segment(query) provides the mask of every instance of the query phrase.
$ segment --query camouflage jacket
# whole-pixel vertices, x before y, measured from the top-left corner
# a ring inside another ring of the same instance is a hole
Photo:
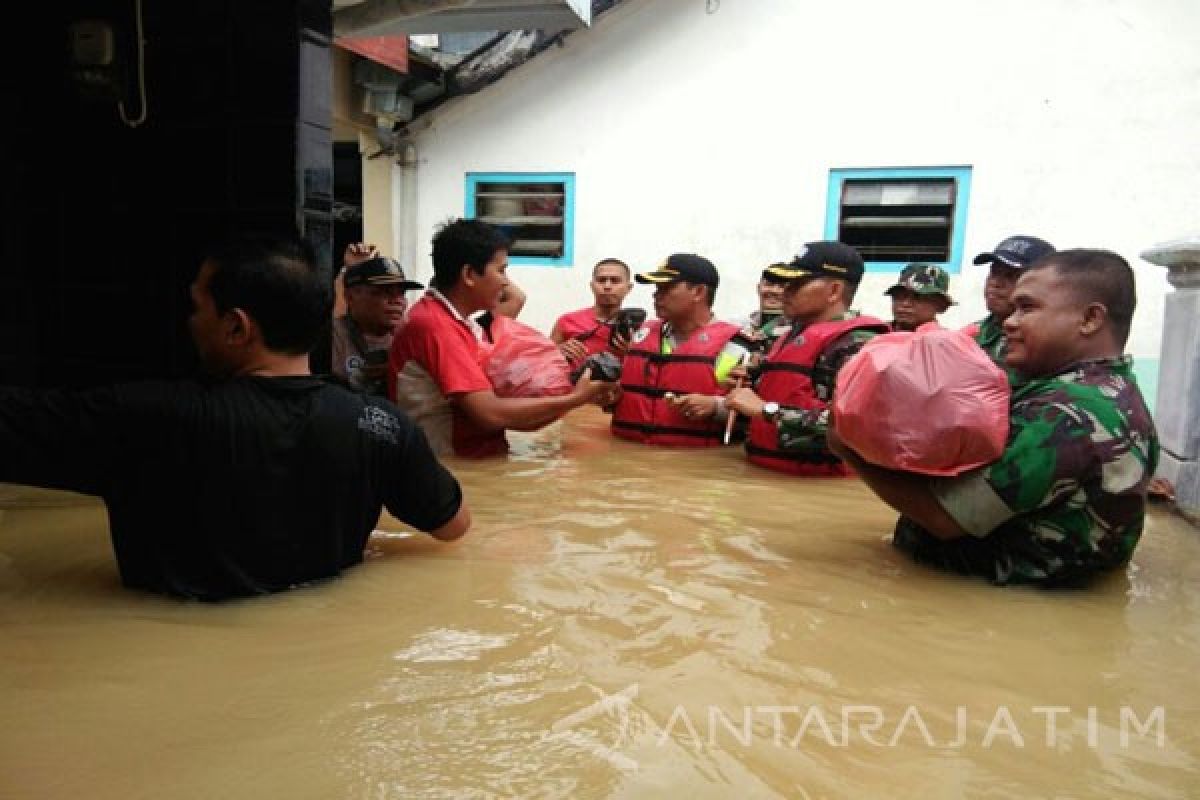
[[[995,583],[1079,584],[1098,572],[1123,565],[1130,558],[1143,530],[1146,489],[1158,463],[1159,447],[1153,423],[1133,376],[1129,358],[1083,361],[1054,376],[1035,379],[1013,389],[1008,443],[1002,457],[992,465],[956,478],[934,480],[933,491],[941,505],[969,535],[953,541],[939,541],[904,516],[898,523],[893,543],[918,558],[955,571],[986,576]]]
[[[1002,323],[994,315],[990,314],[976,324],[978,329],[974,336],[975,340],[988,355],[994,363],[1005,369],[1006,341],[1003,330]]]
[[[858,353],[866,342],[879,334],[870,330],[852,330],[830,343],[816,360],[812,376],[814,390],[818,399],[825,403],[826,407],[818,409],[804,409],[782,408],[777,422],[779,448],[783,450],[829,452],[826,440],[829,412],[827,405],[831,400],[835,386],[837,373],[852,356]],[[848,311],[838,320],[858,316],[858,312]]]
[[[1009,380],[1010,386],[1015,387],[1023,383],[1025,379],[1020,373],[1006,366],[1007,341],[1003,329],[1003,323],[996,319],[992,314],[977,323],[978,329],[974,336],[975,340],[988,355],[995,364],[1004,370]]]

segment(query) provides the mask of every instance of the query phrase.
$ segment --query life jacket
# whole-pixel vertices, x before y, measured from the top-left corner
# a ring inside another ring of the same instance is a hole
[[[583,342],[588,355],[599,353],[608,350],[609,339],[613,329],[612,323],[596,319],[594,308],[590,307],[561,315],[557,323],[559,332],[567,339],[573,339]]]
[[[695,331],[669,354],[662,354],[662,321],[653,319],[636,333],[624,359],[620,380],[622,395],[613,413],[612,428],[613,435],[649,444],[692,447],[719,446],[722,442],[724,425],[711,419],[702,420],[688,419],[664,399],[665,394],[683,395],[693,393],[722,396],[725,392],[715,378],[715,362],[718,354],[738,329],[734,324],[715,320]]]
[[[813,378],[817,359],[831,343],[850,331],[861,329],[886,333],[889,329],[885,323],[872,317],[860,316],[811,324],[800,331],[782,336],[776,341],[760,368],[756,392],[764,401],[774,401],[783,407],[808,410],[826,409],[831,398],[818,398]],[[758,415],[751,419],[749,436],[745,445],[749,461],[755,464],[791,474],[835,476],[849,475],[850,471],[842,461],[831,452],[784,451],[779,449],[777,426]]]

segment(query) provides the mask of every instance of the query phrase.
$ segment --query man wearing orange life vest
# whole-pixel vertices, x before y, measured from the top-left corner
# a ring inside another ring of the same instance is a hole
[[[620,381],[621,394],[613,413],[612,430],[615,436],[649,444],[693,447],[720,446],[724,427],[710,416],[701,417],[679,402],[687,394],[721,395],[724,378],[718,368],[718,357],[739,328],[713,318],[712,305],[720,279],[712,262],[696,254],[674,253],[657,270],[636,275],[636,282],[655,285],[654,304],[658,319],[647,322],[634,333],[623,363]],[[723,369],[727,373],[734,363],[728,363]]]
[[[839,368],[869,339],[889,329],[883,321],[848,310],[865,269],[861,256],[852,247],[836,241],[808,242],[788,265],[768,268],[773,274],[788,281],[783,300],[785,316],[793,322],[791,330],[777,339],[753,377],[754,388],[733,389],[726,398],[688,397],[682,401],[697,413],[719,419],[730,410],[750,418],[750,433],[745,445],[750,462],[790,474],[835,476],[850,474],[844,463],[829,450],[825,437],[828,424],[828,412]]]

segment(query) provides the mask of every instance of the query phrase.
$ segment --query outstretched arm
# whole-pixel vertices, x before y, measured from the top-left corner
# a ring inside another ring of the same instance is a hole
[[[569,394],[535,398],[501,398],[492,391],[479,391],[452,396],[451,400],[481,428],[491,431],[508,429],[524,431],[536,430],[554,421],[568,411],[586,404],[607,405],[615,399],[617,384],[591,380],[590,371],[585,371]]]
[[[428,532],[431,536],[441,541],[453,541],[464,535],[470,527],[472,519],[468,508],[464,502],[452,519],[443,525]]]

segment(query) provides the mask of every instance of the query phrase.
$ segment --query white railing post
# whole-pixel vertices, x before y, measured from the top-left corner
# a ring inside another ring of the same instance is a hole
[[[1144,260],[1168,268],[1168,282],[1175,288],[1165,298],[1155,419],[1162,449],[1158,475],[1172,482],[1175,488],[1177,508],[1194,524],[1200,524],[1200,234],[1154,245],[1140,255]]]

